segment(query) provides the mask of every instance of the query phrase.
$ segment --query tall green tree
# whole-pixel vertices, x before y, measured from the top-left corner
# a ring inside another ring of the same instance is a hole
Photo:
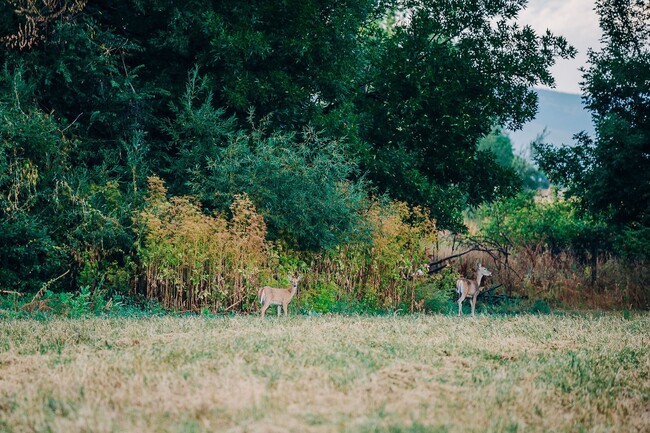
[[[34,88],[25,81],[24,70],[19,68],[12,70],[6,67],[0,73],[0,287],[7,287],[13,290],[33,289],[59,270],[68,255],[61,247],[60,239],[57,235],[58,227],[48,224],[51,207],[47,205],[53,198],[47,193],[52,191],[50,187],[62,178],[68,155],[67,149],[70,144],[59,133],[60,128],[54,118],[36,108],[33,98]]]
[[[477,147],[479,151],[488,151],[494,154],[496,161],[501,167],[514,170],[518,177],[524,190],[536,190],[542,188],[548,188],[549,184],[545,174],[538,169],[523,155],[515,155],[512,142],[508,135],[498,128],[495,128],[490,134],[480,139]]]
[[[595,138],[583,133],[577,134],[575,145],[556,148],[549,144],[538,144],[539,163],[552,180],[564,186],[568,194],[579,198],[583,208],[595,214],[619,228],[626,226],[644,231],[649,241],[650,210],[650,0],[598,0],[596,6],[603,34],[601,51],[589,51],[589,65],[584,71],[583,91],[587,108],[591,111],[596,131]]]
[[[610,234],[607,242],[601,242],[600,248],[608,248],[634,259],[641,259],[650,257],[650,97],[650,2],[646,0],[628,0],[624,1],[602,0],[595,5],[603,32],[603,50],[589,52],[589,66],[585,69],[583,88],[586,105],[591,112],[596,129],[595,138],[583,133],[576,134],[576,145],[556,148],[549,144],[537,145],[538,161],[553,181],[565,187],[567,194],[576,198],[583,209],[609,225]]]
[[[476,151],[475,144],[496,123],[516,128],[535,114],[536,97],[529,87],[536,84],[554,84],[548,69],[558,57],[572,56],[573,50],[563,38],[547,33],[539,36],[529,27],[519,27],[515,21],[526,0],[474,1],[390,1],[348,0],[336,3],[292,0],[275,4],[263,1],[177,2],[158,0],[154,2],[135,1],[118,5],[96,2],[88,7],[103,27],[119,30],[120,36],[143,49],[139,52],[132,50],[124,61],[150,87],[169,92],[151,100],[156,118],[169,118],[168,101],[182,97],[186,73],[197,65],[212,90],[212,105],[235,117],[244,129],[249,108],[254,108],[258,118],[268,118],[274,129],[297,132],[309,124],[335,139],[344,138],[349,147],[348,157],[361,163],[361,167],[380,192],[431,208],[442,227],[461,227],[461,208],[517,190],[518,182],[512,173],[496,164],[490,154]],[[168,137],[159,130],[149,132],[154,152],[161,150],[159,161],[174,160],[182,149],[169,145]],[[188,190],[173,173],[177,168],[173,164],[160,167],[170,172],[168,185],[174,193]]]
[[[389,32],[374,39],[369,50],[372,55],[358,101],[361,133],[364,145],[358,150],[362,166],[379,188],[398,198],[430,207],[441,226],[459,228],[462,224],[460,212],[466,204],[473,205],[516,190],[517,178],[496,163],[492,155],[477,151],[476,143],[496,125],[516,129],[536,114],[537,98],[531,87],[538,84],[554,85],[549,69],[557,57],[572,57],[576,51],[564,39],[547,32],[539,36],[530,26],[521,27],[515,20],[526,4],[526,0],[426,1],[405,0],[398,4],[405,17],[394,25]]]
[[[124,265],[134,242],[129,227],[131,213],[137,203],[137,191],[144,183],[145,149],[142,130],[151,118],[142,108],[146,93],[137,82],[137,75],[124,64],[124,55],[137,47],[110,29],[102,27],[86,8],[86,1],[41,2],[32,0],[10,1],[12,10],[3,2],[3,33],[0,37],[4,49],[0,50],[0,61],[3,65],[0,111],[2,117],[0,154],[7,169],[0,183],[2,255],[1,285],[19,284],[22,290],[36,290],[59,275],[68,275],[67,279],[57,280],[60,285],[99,284],[101,272]]]

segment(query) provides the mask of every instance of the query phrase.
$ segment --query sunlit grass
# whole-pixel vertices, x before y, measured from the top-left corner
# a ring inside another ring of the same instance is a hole
[[[252,316],[124,319],[55,320],[0,320],[0,432],[210,432],[217,431],[248,432],[264,431],[291,432],[507,432],[648,431],[650,427],[650,315],[585,314],[571,315],[460,318],[451,316],[362,317],[325,316],[258,319]]]

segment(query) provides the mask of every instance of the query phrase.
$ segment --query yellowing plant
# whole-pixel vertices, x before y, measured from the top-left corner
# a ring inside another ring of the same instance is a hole
[[[400,308],[405,305],[411,311],[415,309],[414,300],[414,276],[417,281],[418,269],[425,273],[427,258],[424,250],[436,241],[435,222],[424,208],[410,207],[404,202],[384,202],[374,201],[365,213],[363,220],[366,226],[359,230],[359,238],[338,247],[313,265],[321,281],[335,283],[343,292],[339,295],[363,302],[370,308]]]
[[[160,300],[165,307],[194,311],[206,308],[216,311],[247,309],[259,285],[260,274],[268,271],[269,249],[265,239],[266,226],[261,215],[257,213],[251,200],[245,195],[236,196],[231,208],[232,216],[229,220],[222,215],[206,216],[190,197],[167,197],[167,191],[162,180],[156,176],[149,178],[149,189],[145,209],[136,217],[141,229],[138,251],[144,269],[142,274],[146,297]]]

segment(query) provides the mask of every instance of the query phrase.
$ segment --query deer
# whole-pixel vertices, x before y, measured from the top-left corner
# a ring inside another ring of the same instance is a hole
[[[477,262],[477,267],[476,280],[472,280],[464,278],[461,278],[456,281],[457,292],[460,296],[458,302],[459,309],[457,315],[462,316],[462,302],[468,297],[470,298],[471,310],[471,315],[474,316],[476,302],[478,295],[484,288],[481,284],[483,277],[488,277],[492,275],[490,271]]]
[[[280,307],[282,307],[284,311],[284,315],[288,317],[287,307],[297,292],[298,284],[302,277],[301,275],[295,276],[288,276],[291,285],[291,289],[275,288],[269,286],[265,286],[259,289],[258,295],[261,305],[262,303],[261,314],[261,318],[264,318],[266,311],[270,305],[277,305],[277,315],[280,316]]]

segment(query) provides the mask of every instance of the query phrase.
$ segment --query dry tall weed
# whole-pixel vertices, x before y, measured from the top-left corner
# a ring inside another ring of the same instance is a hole
[[[487,286],[503,285],[503,291],[512,296],[521,296],[534,300],[544,300],[556,305],[570,308],[601,309],[650,309],[650,286],[645,282],[650,281],[650,269],[643,263],[623,260],[610,255],[602,254],[594,258],[584,254],[577,254],[569,249],[554,251],[539,244],[537,245],[511,245],[506,256],[503,251],[494,250],[489,253],[473,251],[453,261],[454,268],[465,277],[473,277],[477,260],[482,262],[493,274],[486,282]],[[468,244],[460,243],[451,235],[442,236],[435,250],[435,260],[466,251],[470,248]]]
[[[142,263],[142,276],[139,284],[147,298],[159,299],[164,306],[178,310],[247,311],[256,310],[254,295],[262,284],[272,283],[284,262],[300,263],[300,253],[273,246],[266,239],[266,224],[247,196],[237,196],[231,208],[230,219],[220,215],[207,216],[190,197],[169,197],[162,180],[153,176],[149,181],[149,191],[145,209],[135,218],[141,230],[138,253]],[[359,229],[359,236],[331,251],[312,256],[309,269],[303,269],[305,289],[314,291],[323,286],[334,289],[336,298],[367,302],[372,308],[396,308],[406,305],[412,312],[415,307],[414,284],[409,281],[418,268],[426,269],[425,247],[436,240],[435,223],[426,210],[397,202],[384,203],[374,202],[364,216],[365,226]]]
[[[510,269],[497,265],[497,273],[494,277],[494,281],[510,280],[516,294],[524,295],[532,299],[542,299],[572,308],[603,309],[650,309],[650,290],[645,282],[650,278],[650,270],[646,267],[637,265],[612,257],[599,256],[596,261],[586,261],[569,251],[554,253],[547,250],[539,249],[511,255],[509,263]],[[594,274],[594,264],[596,269]]]
[[[138,250],[144,268],[143,283],[147,297],[160,300],[165,307],[195,311],[204,308],[220,311],[233,309],[246,310],[253,299],[260,284],[260,274],[269,274],[270,247],[265,239],[266,225],[249,198],[245,195],[237,196],[231,207],[232,217],[228,219],[220,215],[209,216],[204,214],[196,203],[189,197],[167,197],[167,191],[162,181],[155,176],[149,179],[149,193],[145,210],[141,212],[137,220],[143,232]]]

